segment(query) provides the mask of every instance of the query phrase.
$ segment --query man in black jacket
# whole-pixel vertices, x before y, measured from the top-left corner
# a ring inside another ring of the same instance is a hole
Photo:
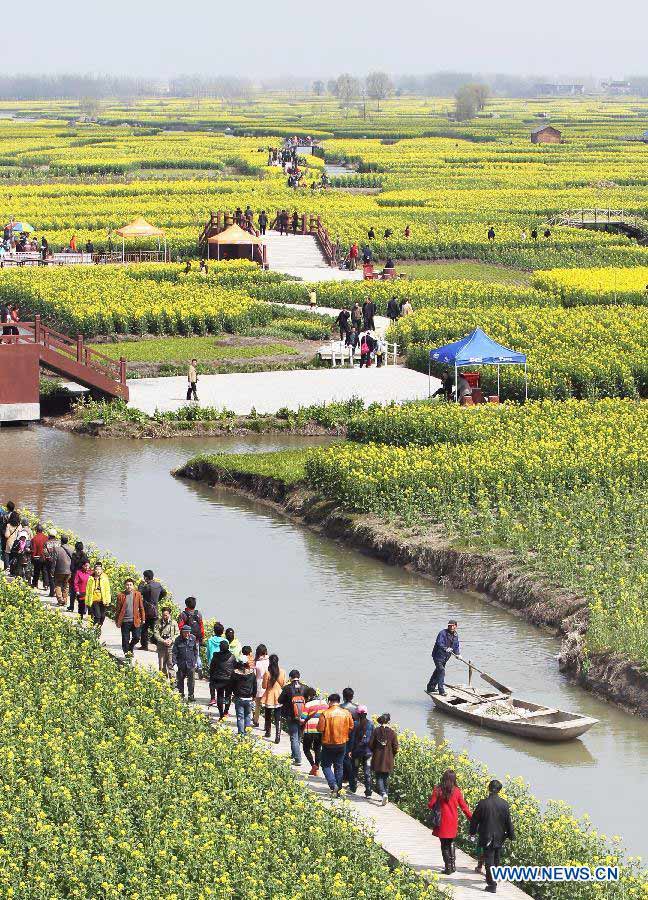
[[[256,674],[255,668],[250,664],[251,646],[244,646],[241,651],[243,659],[235,664],[232,679],[232,687],[237,724],[238,735],[244,735],[247,729],[252,727],[252,710],[257,689]]]
[[[496,893],[497,885],[492,876],[491,866],[499,866],[502,847],[506,839],[514,840],[514,828],[511,820],[509,804],[499,796],[502,786],[501,782],[495,779],[489,782],[489,797],[479,801],[473,813],[470,825],[470,833],[471,837],[478,833],[480,846],[483,848],[486,868],[487,892]]]
[[[341,342],[345,340],[349,328],[350,312],[346,307],[343,307],[337,317],[335,321],[339,328]]]
[[[388,316],[392,325],[399,318],[401,314],[401,310],[400,305],[396,297],[392,297],[389,301],[387,306],[387,310]]]
[[[295,766],[301,766],[301,713],[305,704],[304,692],[306,687],[301,681],[300,671],[294,669],[289,672],[290,682],[283,687],[278,701],[282,708],[282,715],[286,723],[290,740],[292,761]]]
[[[162,585],[155,579],[153,570],[148,569],[143,571],[143,581],[140,582],[138,589],[142,595],[146,618],[141,630],[141,650],[149,650],[149,632],[154,628],[158,618],[158,614],[159,604],[166,598],[166,591]],[[151,638],[155,645],[155,640]]]

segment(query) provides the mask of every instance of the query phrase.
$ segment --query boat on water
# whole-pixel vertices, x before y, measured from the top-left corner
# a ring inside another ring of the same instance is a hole
[[[579,737],[599,721],[595,718],[533,703],[512,697],[512,691],[488,690],[479,690],[469,685],[453,685],[445,683],[445,696],[429,692],[436,708],[456,717],[490,729],[540,741],[556,742],[569,740]]]

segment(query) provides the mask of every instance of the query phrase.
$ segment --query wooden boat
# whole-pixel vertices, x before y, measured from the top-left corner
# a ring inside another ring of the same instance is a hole
[[[430,693],[436,708],[459,718],[487,728],[535,740],[554,742],[570,740],[579,737],[597,723],[597,719],[540,705],[514,698],[510,689],[479,690],[469,685],[453,685],[445,683],[446,696]]]

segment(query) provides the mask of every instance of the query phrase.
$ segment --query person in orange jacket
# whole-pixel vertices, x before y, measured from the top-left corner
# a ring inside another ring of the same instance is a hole
[[[332,798],[338,797],[342,788],[344,759],[347,743],[354,729],[354,721],[350,712],[340,706],[340,694],[334,693],[328,696],[328,708],[321,713],[318,720],[317,729],[322,735],[322,749],[321,758],[322,770],[330,789]]]
[[[140,639],[141,628],[145,620],[145,612],[142,595],[135,587],[134,580],[129,577],[124,581],[124,591],[118,595],[116,605],[116,624],[121,630],[123,652],[132,654],[134,648]]]

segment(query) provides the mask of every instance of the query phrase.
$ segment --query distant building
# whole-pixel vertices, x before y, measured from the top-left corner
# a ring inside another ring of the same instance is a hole
[[[607,82],[602,82],[602,88],[606,93],[614,95],[627,95],[631,93],[632,89],[630,82],[626,81],[611,81]]]
[[[562,140],[562,136],[560,131],[551,125],[542,125],[532,130],[531,135],[531,142],[535,144],[540,143],[546,143],[559,144]]]
[[[570,96],[581,95],[585,93],[585,86],[581,84],[553,83],[539,83],[535,85],[535,93],[542,96]]]

